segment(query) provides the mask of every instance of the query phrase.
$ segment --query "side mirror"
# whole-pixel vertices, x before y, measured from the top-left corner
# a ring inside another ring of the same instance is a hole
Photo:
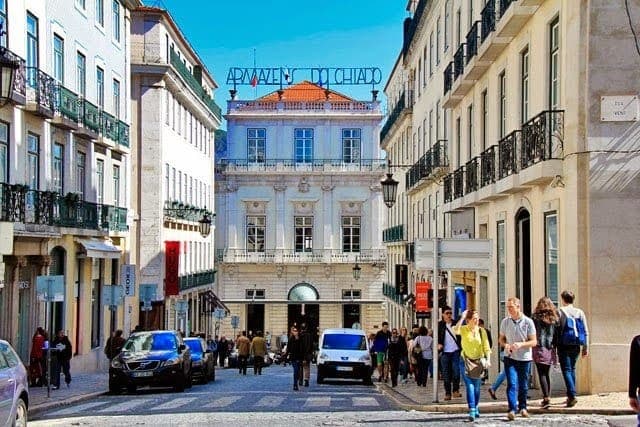
[[[186,345],[184,344],[180,344],[178,348],[179,353],[181,353],[185,351],[186,349]]]

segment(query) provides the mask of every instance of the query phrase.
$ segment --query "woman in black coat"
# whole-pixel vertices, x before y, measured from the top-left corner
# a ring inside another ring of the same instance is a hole
[[[299,390],[298,384],[301,379],[301,369],[302,364],[305,359],[305,350],[303,341],[296,326],[291,328],[291,335],[290,335],[284,356],[284,360],[288,359],[292,366],[293,370],[293,390]]]
[[[388,357],[392,387],[396,387],[397,385],[400,363],[407,355],[407,344],[404,337],[400,336],[397,329],[393,328],[391,333],[391,337],[388,348]]]

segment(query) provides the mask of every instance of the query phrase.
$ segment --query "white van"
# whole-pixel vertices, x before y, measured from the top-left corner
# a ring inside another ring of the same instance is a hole
[[[362,379],[365,384],[371,384],[372,364],[371,356],[368,341],[364,330],[341,328],[339,329],[327,329],[323,331],[319,344],[317,363],[317,383],[321,384],[325,378],[341,378]]]

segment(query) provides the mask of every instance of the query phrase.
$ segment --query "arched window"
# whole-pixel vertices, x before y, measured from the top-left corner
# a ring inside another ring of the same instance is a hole
[[[310,301],[315,301],[319,300],[319,294],[315,287],[314,287],[308,283],[303,282],[297,284],[289,291],[288,298],[289,301],[297,301],[301,302]]]

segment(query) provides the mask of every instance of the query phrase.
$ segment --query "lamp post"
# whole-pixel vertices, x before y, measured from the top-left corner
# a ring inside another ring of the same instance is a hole
[[[198,221],[199,223],[199,230],[202,237],[205,238],[210,234],[211,224],[212,222],[208,212],[205,211],[202,218]]]
[[[3,106],[7,104],[11,98],[13,90],[15,76],[15,72],[19,67],[19,61],[9,55],[6,47],[0,47],[0,106]],[[7,34],[2,25],[0,25],[0,39]]]
[[[353,277],[356,282],[360,279],[361,273],[361,268],[358,264],[357,259],[356,257],[356,262],[352,269]],[[350,298],[352,302],[354,298],[353,293],[353,284],[351,284],[350,289]]]

